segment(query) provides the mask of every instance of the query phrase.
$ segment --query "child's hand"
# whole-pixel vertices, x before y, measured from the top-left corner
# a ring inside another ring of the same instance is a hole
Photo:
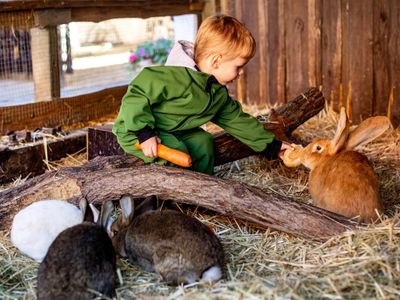
[[[284,154],[286,150],[294,150],[295,148],[295,147],[288,143],[283,141],[282,144],[281,148],[278,154],[279,158],[282,159],[283,159]]]
[[[159,137],[158,137],[155,136],[148,139],[139,145],[141,145],[141,147],[142,151],[145,156],[150,158],[154,158],[158,157],[157,144],[161,143],[161,141]]]

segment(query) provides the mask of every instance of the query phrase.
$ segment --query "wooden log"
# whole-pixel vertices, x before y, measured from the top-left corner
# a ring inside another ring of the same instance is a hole
[[[273,132],[278,139],[285,141],[292,141],[291,133],[299,126],[322,110],[325,104],[325,100],[321,92],[316,88],[310,88],[303,93],[276,110],[271,111],[271,114],[267,116],[259,116],[258,118],[264,125],[266,129]],[[215,143],[216,165],[218,165],[236,160],[256,154],[253,150],[228,134],[224,132],[215,136]]]
[[[264,125],[267,130],[274,132],[278,139],[289,141],[291,140],[291,134],[296,128],[319,112],[324,108],[325,102],[323,95],[317,88],[310,88],[303,93],[276,110],[272,110],[270,115],[266,116],[259,116],[258,118]],[[114,135],[111,132],[111,126],[103,126],[101,127],[89,128],[88,133],[88,159],[91,160],[97,156],[116,155],[122,154],[123,150],[119,146]],[[219,165],[256,154],[256,152],[233,137],[225,132],[214,135],[216,160],[215,164]]]
[[[161,166],[155,164],[130,167],[137,164],[138,159],[127,156],[115,156],[111,157],[100,157],[80,167],[65,168],[44,174],[26,182],[18,187],[0,192],[0,224],[2,230],[9,228],[12,218],[19,210],[35,201],[46,198],[61,199],[66,199],[70,202],[77,203],[80,196],[85,196],[91,203],[100,204],[107,200],[117,200],[124,194],[130,194],[134,197],[157,195],[161,200],[170,199],[184,203],[201,206],[225,215],[249,221],[263,227],[267,227],[289,233],[299,237],[319,241],[323,241],[348,229],[356,229],[356,224],[348,219],[307,204],[297,202],[276,194],[267,194],[258,189],[245,184],[183,169]]]

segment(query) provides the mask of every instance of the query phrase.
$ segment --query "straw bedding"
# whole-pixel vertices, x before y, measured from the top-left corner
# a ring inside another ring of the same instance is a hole
[[[387,133],[359,150],[368,156],[380,178],[381,186],[381,194],[385,207],[386,216],[382,216],[381,222],[358,231],[349,231],[332,238],[323,244],[298,238],[279,232],[257,227],[253,224],[236,219],[225,217],[201,208],[191,207],[181,207],[185,212],[198,218],[203,222],[215,229],[225,248],[227,264],[225,279],[214,284],[200,283],[190,286],[170,287],[161,282],[159,277],[155,274],[143,272],[121,259],[118,264],[120,285],[117,291],[118,299],[315,299],[400,299],[400,128]],[[312,203],[307,188],[308,171],[304,168],[288,169],[278,161],[270,162],[260,157],[250,157],[239,161],[221,166],[216,169],[216,176],[237,180],[260,188],[267,192],[276,192],[299,201]],[[0,236],[0,299],[35,299],[36,275],[38,264],[32,260],[20,254],[9,242],[9,232],[2,232]],[[328,109],[301,126],[295,133],[303,139],[309,141],[315,137],[332,136],[336,128],[337,114]],[[61,162],[53,163],[52,167],[78,165],[85,162],[85,153],[78,153]]]

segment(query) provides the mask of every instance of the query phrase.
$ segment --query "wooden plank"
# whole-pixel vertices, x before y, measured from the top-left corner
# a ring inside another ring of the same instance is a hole
[[[66,125],[70,125],[78,123],[99,120],[99,118],[112,115],[113,116],[118,112],[122,98],[126,91],[127,86],[121,86],[103,90],[98,92],[78,96],[74,97],[51,101],[34,103],[16,106],[0,107],[1,122],[0,127],[0,134],[4,134],[10,131],[23,130],[33,130],[39,127],[54,127]]]
[[[279,49],[280,53],[278,59],[278,69],[277,73],[278,77],[277,83],[278,83],[277,93],[280,105],[287,101],[286,84],[286,52],[285,29],[285,5],[284,1],[279,1],[279,6],[278,10],[279,16],[278,26],[279,30]]]
[[[236,1],[230,0],[221,0],[220,4],[221,8],[221,13],[224,14],[237,17],[236,12]],[[231,96],[232,97],[236,99],[243,99],[238,97],[238,84],[243,78],[228,84],[227,87]]]
[[[317,87],[321,86],[322,82],[322,78],[321,71],[322,66],[321,51],[322,53],[321,44],[321,25],[322,21],[321,19],[322,15],[321,10],[321,1],[317,0],[308,0],[308,60],[308,85],[311,86]]]
[[[223,14],[234,16],[235,14],[235,5],[234,0],[220,0],[221,12]]]
[[[389,100],[387,113],[393,124],[396,127],[400,126],[400,54],[400,30],[399,32],[400,24],[400,2],[397,0],[389,0],[390,14],[390,22],[389,45],[390,67],[391,93],[392,97],[389,97]]]
[[[284,15],[284,6],[282,1],[278,0],[271,0],[269,1],[265,1],[265,6],[264,6],[266,22],[265,21],[266,33],[265,45],[266,51],[265,55],[266,60],[265,69],[266,67],[265,77],[266,75],[265,84],[267,88],[266,95],[269,107],[278,104],[282,105],[285,101],[285,60]]]
[[[343,31],[343,78],[344,98],[346,101],[347,112],[352,120],[356,123],[372,115],[373,111],[373,58],[372,51],[373,29],[373,0],[342,0]]]
[[[338,111],[343,104],[343,95],[340,94],[342,78],[342,31],[341,8],[341,2],[337,1],[323,0],[321,9],[322,9],[322,51],[321,55],[322,59],[322,90],[330,105],[331,105]]]
[[[250,31],[254,37],[257,43],[257,50],[255,55],[249,62],[245,67],[244,70],[246,73],[247,81],[245,89],[246,89],[246,96],[244,99],[243,97],[244,103],[251,104],[260,104],[260,93],[259,95],[260,87],[260,61],[259,28],[258,21],[259,19],[258,2],[257,0],[252,0],[250,1],[242,1],[241,10],[241,20]]]
[[[267,24],[266,15],[265,0],[258,0],[258,6],[257,10],[259,15],[258,18],[258,40],[259,64],[259,92],[257,104],[267,104],[268,100],[267,93],[268,85],[266,71],[267,73],[267,41],[266,43],[267,37]]]
[[[247,76],[248,72],[247,71],[247,67],[245,67],[243,73],[237,81],[236,84],[236,98],[243,103],[246,103],[247,99]],[[236,0],[238,1],[234,1],[234,7],[235,13],[234,18],[235,16],[238,20],[243,22],[243,18],[242,13],[243,15],[243,8],[242,10],[243,4],[243,0]]]
[[[374,47],[373,51],[374,69],[374,115],[388,115],[391,119],[394,125],[398,127],[400,120],[400,92],[399,94],[400,84],[399,76],[400,72],[400,61],[399,57],[400,49],[400,36],[398,29],[400,26],[400,5],[399,1],[385,0],[374,2]]]
[[[26,146],[16,149],[7,149],[0,152],[0,184],[3,184],[19,178],[31,177],[36,176],[45,172],[47,168],[46,164],[44,161],[46,157],[44,147],[43,140],[32,145]],[[76,132],[54,141],[49,141],[47,144],[47,157],[49,161],[53,161],[58,160],[64,157],[68,154],[73,154],[80,151],[86,147],[86,131],[77,131]]]
[[[374,97],[373,106],[373,112],[375,115],[386,114],[387,112],[391,90],[390,69],[390,53],[389,46],[390,24],[390,13],[389,1],[374,1],[374,12],[373,19],[374,28],[373,45],[373,59],[374,63],[373,78]]]
[[[285,0],[285,10],[286,32],[285,40],[286,44],[286,97],[291,98],[298,94],[308,86],[308,53],[309,55],[308,46],[308,0],[296,0],[298,1]]]

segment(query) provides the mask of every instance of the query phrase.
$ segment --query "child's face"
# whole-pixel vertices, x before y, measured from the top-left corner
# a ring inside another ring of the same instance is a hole
[[[221,61],[215,68],[214,66],[212,73],[221,85],[225,85],[237,79],[243,72],[243,68],[248,61],[248,60],[239,56],[233,59]]]

